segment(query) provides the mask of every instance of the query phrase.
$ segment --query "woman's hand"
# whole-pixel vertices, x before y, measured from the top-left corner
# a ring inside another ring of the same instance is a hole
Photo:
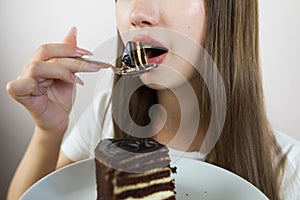
[[[72,28],[64,40],[62,44],[46,44],[39,47],[33,55],[28,64],[25,66],[23,71],[16,80],[12,81],[7,84],[7,91],[14,99],[24,105],[31,115],[36,125],[40,130],[48,132],[54,132],[58,134],[63,134],[67,128],[69,120],[68,120],[75,94],[75,87],[76,83],[83,85],[83,82],[74,74],[78,72],[96,72],[105,66],[89,63],[74,59],[71,57],[79,57],[92,54],[87,50],[79,48],[78,49],[76,41],[77,32],[76,28]]]

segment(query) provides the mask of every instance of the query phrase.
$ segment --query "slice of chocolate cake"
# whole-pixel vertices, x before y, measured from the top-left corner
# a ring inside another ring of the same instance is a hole
[[[167,147],[151,139],[123,139],[119,140],[113,139],[103,139],[98,145],[95,150],[96,175],[97,183],[97,200],[141,199],[170,200],[175,200],[175,183],[171,177],[171,173],[175,173],[175,169],[170,167],[170,160]]]

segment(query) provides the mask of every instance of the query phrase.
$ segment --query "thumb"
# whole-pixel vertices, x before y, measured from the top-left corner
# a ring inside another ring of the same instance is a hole
[[[75,46],[77,46],[77,29],[76,27],[72,27],[69,31],[65,38],[64,37],[63,43],[68,44]]]

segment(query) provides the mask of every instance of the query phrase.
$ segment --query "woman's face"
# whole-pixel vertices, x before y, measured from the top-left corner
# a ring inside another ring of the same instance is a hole
[[[192,79],[195,75],[195,69],[184,59],[175,53],[175,49],[182,48],[187,48],[189,51],[188,47],[181,47],[178,45],[178,38],[170,35],[177,35],[175,34],[165,34],[166,32],[161,30],[175,31],[173,32],[185,35],[185,39],[191,39],[202,45],[203,41],[203,33],[205,17],[204,6],[203,0],[118,0],[116,4],[116,11],[117,25],[124,43],[125,45],[129,40],[149,43],[168,48],[169,52],[165,54],[149,60],[149,62],[155,63],[159,65],[159,67],[149,72],[142,75],[141,79],[145,84],[154,89],[172,88],[184,83],[181,78],[176,78],[175,74],[181,74],[188,80]],[[123,34],[131,31],[132,34]]]

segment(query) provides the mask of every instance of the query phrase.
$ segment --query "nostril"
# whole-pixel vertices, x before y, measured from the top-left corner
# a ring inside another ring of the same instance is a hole
[[[141,21],[140,23],[136,22],[134,22],[130,23],[134,26],[141,26],[142,27],[146,26],[150,26],[153,24],[151,22],[147,21]]]
[[[150,26],[153,24],[151,22],[147,21],[141,21],[140,23],[136,22],[134,22],[130,23],[134,26]]]
[[[142,21],[142,24],[149,25],[151,25],[151,23],[147,21]]]

